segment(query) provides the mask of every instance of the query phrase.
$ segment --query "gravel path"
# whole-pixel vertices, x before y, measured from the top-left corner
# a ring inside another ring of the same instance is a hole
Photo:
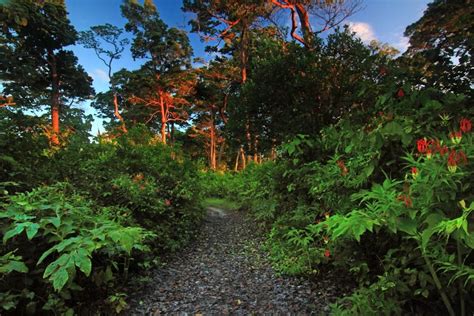
[[[256,234],[256,226],[242,212],[227,212],[217,208],[208,208],[208,214],[199,237],[186,248],[167,259],[165,266],[152,272],[150,281],[136,293],[131,294],[131,307],[125,314],[130,315],[162,315],[167,314],[192,315],[207,315],[292,314],[326,314],[329,302],[333,302],[335,297],[350,289],[337,289],[337,276],[325,274],[324,280],[318,277],[317,283],[306,278],[282,277],[276,276],[260,246],[262,241]]]

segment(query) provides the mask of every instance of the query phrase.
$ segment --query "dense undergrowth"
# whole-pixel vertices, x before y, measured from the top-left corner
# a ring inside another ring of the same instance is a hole
[[[108,308],[118,312],[126,308],[126,294],[119,291],[120,287],[126,282],[129,272],[152,267],[157,261],[160,253],[177,249],[192,236],[196,224],[202,216],[197,169],[179,150],[161,145],[145,127],[129,130],[128,134],[111,140],[101,139],[96,144],[80,138],[72,138],[66,146],[51,149],[46,140],[32,130],[13,133],[1,139],[2,155],[0,159],[2,178],[10,180],[1,183],[2,189],[0,220],[3,236],[2,254],[0,265],[2,284],[0,302],[4,311],[32,314],[48,311],[56,313],[91,312],[90,307],[80,303],[94,301],[103,306],[102,300],[108,303]],[[4,118],[2,132],[18,128],[18,122]],[[29,155],[18,155],[25,148],[33,148]],[[25,161],[15,161],[14,157],[24,157]]]
[[[207,188],[219,196],[234,199],[246,207],[268,232],[267,247],[276,270],[285,274],[300,274],[317,279],[326,268],[333,267],[352,275],[359,285],[352,295],[341,299],[333,306],[332,313],[340,315],[444,314],[461,315],[474,311],[473,229],[474,193],[472,188],[474,145],[470,121],[466,116],[470,111],[462,95],[444,94],[431,90],[409,92],[401,97],[395,93],[379,96],[376,107],[380,110],[364,123],[354,125],[354,118],[342,120],[338,123],[323,129],[318,137],[300,136],[281,146],[277,162],[253,165],[237,175],[215,175],[214,185]]]
[[[106,23],[78,33],[70,22],[64,0],[13,0],[0,4],[0,234],[0,315],[120,313],[127,308],[126,284],[130,274],[152,268],[166,252],[178,250],[193,237],[207,206],[249,210],[267,237],[266,247],[277,273],[305,276],[316,280],[331,268],[351,276],[358,285],[351,295],[340,299],[331,307],[335,315],[470,315],[474,310],[474,192],[472,184],[474,169],[472,67],[474,6],[470,0],[433,0],[417,22],[405,28],[410,47],[403,54],[383,42],[364,43],[348,26],[337,26],[358,9],[359,1],[218,1],[184,0],[182,9],[191,14],[191,32],[203,33],[208,40],[219,34],[222,41],[205,49],[216,57],[204,66],[193,60],[191,42],[184,31],[165,25],[153,1],[124,0],[118,8],[125,19],[125,30]],[[70,48],[78,41],[97,55],[108,69],[109,89],[94,95],[90,78]],[[347,14],[341,20],[330,17],[331,31],[324,36],[307,26],[298,32],[296,14],[302,19],[319,10]],[[92,105],[104,119],[105,136],[90,137],[92,117],[76,106],[93,97]],[[130,54],[143,64],[114,72],[112,65],[130,43]],[[293,31],[271,19],[275,12],[291,13]]]

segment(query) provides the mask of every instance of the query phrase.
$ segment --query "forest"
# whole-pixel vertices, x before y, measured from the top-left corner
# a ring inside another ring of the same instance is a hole
[[[365,7],[363,0],[183,0],[179,7],[189,18],[188,30],[169,26],[161,16],[159,1],[122,0],[116,9],[126,21],[126,25],[101,24],[78,30],[70,21],[66,0],[0,0],[0,259],[0,315],[136,315],[187,314],[410,315],[474,315],[474,170],[473,101],[474,3],[470,0],[431,0],[418,20],[402,27],[409,42],[406,52],[379,41],[364,42],[347,24],[351,16]],[[95,92],[92,79],[71,48],[73,44],[91,51],[106,71],[108,90]],[[195,56],[189,34],[199,34],[209,58]],[[127,52],[141,64],[136,69],[115,67]],[[102,131],[94,136],[90,129],[97,118],[103,119]]]

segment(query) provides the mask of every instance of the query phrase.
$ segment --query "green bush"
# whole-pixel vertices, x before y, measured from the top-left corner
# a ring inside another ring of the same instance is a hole
[[[95,288],[99,291],[114,281],[116,273],[126,274],[129,262],[135,252],[150,251],[145,244],[146,239],[154,237],[152,233],[138,226],[124,226],[109,218],[109,210],[102,208],[74,193],[71,187],[65,184],[59,184],[49,187],[41,187],[30,192],[11,196],[7,202],[1,205],[0,218],[3,241],[1,263],[0,269],[2,280],[2,289],[1,306],[5,311],[17,307],[30,313],[42,310],[66,311],[69,303],[80,297],[88,294],[84,287]],[[23,278],[22,273],[28,273],[28,278]]]
[[[404,94],[403,99],[392,93],[380,96],[375,107],[383,111],[366,121],[353,118],[355,113],[336,124],[323,129],[318,137],[299,136],[279,147],[280,160],[275,164],[269,164],[266,173],[249,168],[239,195],[251,208],[256,217],[269,227],[267,246],[275,267],[279,273],[317,275],[322,265],[329,265],[350,272],[359,283],[361,288],[335,306],[334,313],[350,314],[365,311],[369,314],[398,314],[408,311],[419,313],[443,309],[452,314],[472,310],[473,257],[472,210],[474,206],[471,181],[474,172],[471,161],[474,157],[471,124],[464,118],[464,127],[460,125],[460,119],[470,115],[463,95],[443,94],[431,88]],[[452,137],[463,127],[462,140]],[[418,152],[416,144],[424,144],[423,152]]]

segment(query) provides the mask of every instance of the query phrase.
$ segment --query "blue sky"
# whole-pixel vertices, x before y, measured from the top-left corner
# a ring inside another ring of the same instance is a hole
[[[406,48],[407,39],[402,36],[406,27],[420,18],[430,0],[363,0],[363,8],[358,12],[349,18],[346,22],[365,42],[375,39],[393,46],[402,51]],[[108,23],[121,27],[125,25],[126,21],[121,15],[120,10],[121,0],[65,0],[70,20],[78,31],[87,30],[90,26]],[[94,87],[98,93],[108,89],[108,80],[105,67],[92,50],[86,49],[80,46],[76,46],[72,48],[82,65],[94,80]],[[188,22],[192,16],[181,11],[182,0],[155,0],[155,4],[163,20],[170,26],[189,30]],[[140,67],[141,61],[133,61],[128,47],[124,52],[121,59],[112,64],[114,72],[122,68],[133,69]],[[195,57],[209,58],[204,51],[204,45],[197,34],[188,33],[193,47]],[[96,119],[91,133],[96,134],[98,128],[103,129],[101,120]],[[81,107],[86,109],[87,113],[95,113],[86,102]]]

